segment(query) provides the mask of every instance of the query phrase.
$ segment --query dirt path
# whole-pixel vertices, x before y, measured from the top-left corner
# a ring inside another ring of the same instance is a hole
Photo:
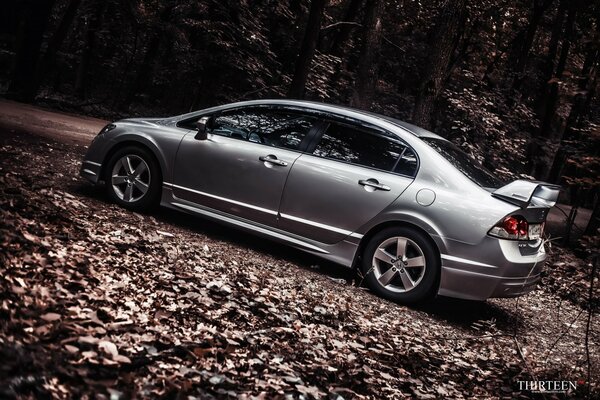
[[[107,122],[99,119],[77,115],[53,111],[30,105],[6,100],[0,100],[0,126],[4,130],[25,130],[30,133],[63,142],[73,144],[88,145],[91,140]]]

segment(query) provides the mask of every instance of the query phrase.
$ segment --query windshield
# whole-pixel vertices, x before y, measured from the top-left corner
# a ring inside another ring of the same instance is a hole
[[[457,146],[446,140],[437,138],[425,137],[420,138],[433,148],[456,168],[473,181],[484,188],[498,188],[503,186],[502,182],[495,176],[475,160],[470,157]]]

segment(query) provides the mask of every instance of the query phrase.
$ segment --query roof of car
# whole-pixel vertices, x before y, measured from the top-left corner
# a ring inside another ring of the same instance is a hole
[[[281,105],[305,107],[325,111],[330,111],[333,109],[348,116],[359,114],[379,119],[397,126],[414,135],[417,137],[422,138],[426,137],[444,139],[444,138],[432,132],[409,123],[387,116],[367,111],[357,109],[345,106],[304,100],[280,99],[266,99],[262,100],[254,100],[237,103],[241,106],[244,105]]]

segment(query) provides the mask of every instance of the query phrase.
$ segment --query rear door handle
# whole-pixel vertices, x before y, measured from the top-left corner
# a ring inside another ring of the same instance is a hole
[[[270,163],[275,165],[282,166],[287,166],[288,164],[287,162],[277,159],[278,158],[274,155],[268,155],[266,156],[260,156],[259,159],[261,161]]]
[[[378,190],[386,191],[390,191],[392,189],[388,186],[383,184],[381,184],[375,179],[370,178],[372,179],[363,180],[359,180],[358,183],[363,186],[371,188]]]

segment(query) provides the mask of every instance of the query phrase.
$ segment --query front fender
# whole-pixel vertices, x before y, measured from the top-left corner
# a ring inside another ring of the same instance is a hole
[[[183,132],[170,128],[162,127],[162,130],[154,129],[150,132],[139,130],[128,132],[127,131],[119,133],[112,138],[112,145],[103,162],[107,161],[108,157],[119,147],[129,144],[136,144],[141,145],[149,149],[156,158],[159,164],[164,182],[172,182],[174,161],[180,144],[183,138],[187,132]]]
[[[163,178],[163,181],[171,182],[171,168],[163,149],[159,145],[155,139],[151,136],[146,134],[141,133],[139,134],[126,134],[120,135],[112,140],[112,145],[103,162],[103,166],[108,159],[117,149],[130,144],[140,144],[149,149],[156,158],[159,164]]]

